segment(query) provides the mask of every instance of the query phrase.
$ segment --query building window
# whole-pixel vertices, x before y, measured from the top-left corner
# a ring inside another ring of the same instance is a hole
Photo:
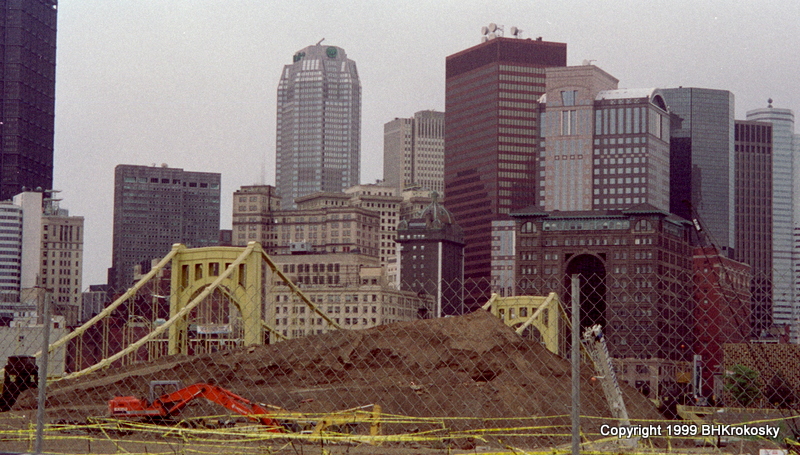
[[[567,91],[561,91],[562,106],[574,106],[575,104],[577,94],[577,90],[571,90]]]
[[[566,110],[561,112],[561,135],[573,135],[577,134],[577,111],[573,110]]]

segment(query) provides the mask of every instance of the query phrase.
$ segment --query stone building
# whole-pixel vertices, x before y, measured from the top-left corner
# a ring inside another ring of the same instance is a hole
[[[612,356],[620,358],[653,358],[685,360],[691,357],[692,321],[693,308],[691,278],[692,274],[691,251],[689,244],[689,222],[645,203],[625,210],[570,212],[538,212],[533,208],[512,214],[517,222],[517,263],[516,278],[518,295],[545,295],[554,290],[566,302],[570,302],[570,277],[575,274],[580,275],[581,327],[600,323],[604,328]]]

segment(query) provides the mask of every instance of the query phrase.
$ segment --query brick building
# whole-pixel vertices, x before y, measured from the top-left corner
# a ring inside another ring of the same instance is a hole
[[[570,212],[538,212],[533,208],[512,214],[517,222],[516,278],[518,295],[545,295],[552,291],[558,292],[564,302],[570,302],[570,275],[581,275],[581,327],[600,323],[604,327],[612,357],[621,358],[652,358],[687,360],[691,353],[693,307],[690,280],[692,269],[689,242],[689,222],[645,203],[625,210]]]

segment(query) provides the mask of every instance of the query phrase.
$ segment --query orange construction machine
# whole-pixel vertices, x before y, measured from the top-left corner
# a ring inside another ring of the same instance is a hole
[[[283,432],[283,427],[275,420],[268,417],[269,411],[262,405],[250,401],[223,388],[211,384],[199,383],[163,395],[148,402],[148,400],[129,396],[115,397],[109,401],[109,415],[117,417],[127,417],[157,419],[164,419],[176,416],[187,404],[198,398],[202,398],[225,407],[230,410],[269,427],[268,431]],[[153,388],[151,383],[151,395]]]

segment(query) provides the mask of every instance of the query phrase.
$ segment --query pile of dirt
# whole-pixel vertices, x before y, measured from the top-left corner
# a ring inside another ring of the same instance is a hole
[[[186,385],[202,382],[214,383],[252,400],[303,412],[329,412],[378,403],[385,413],[424,417],[475,418],[479,420],[455,419],[448,424],[454,428],[501,427],[515,417],[549,416],[535,425],[569,425],[571,385],[569,362],[545,349],[537,342],[523,339],[498,319],[483,310],[464,316],[392,324],[358,331],[341,330],[264,346],[255,346],[194,357],[170,356],[148,364],[109,369],[80,378],[59,381],[48,389],[47,404],[50,414],[72,419],[104,414],[109,398],[124,395],[147,397],[150,380],[180,380]],[[599,383],[591,380],[592,370],[585,364],[581,374],[581,415],[610,418],[611,414]],[[623,385],[623,395],[632,419],[658,419],[659,415],[652,404],[632,388]],[[36,404],[35,395],[20,396],[15,409],[34,409]],[[586,431],[609,420],[594,419],[587,422]],[[397,431],[415,431],[421,428],[393,428]]]

